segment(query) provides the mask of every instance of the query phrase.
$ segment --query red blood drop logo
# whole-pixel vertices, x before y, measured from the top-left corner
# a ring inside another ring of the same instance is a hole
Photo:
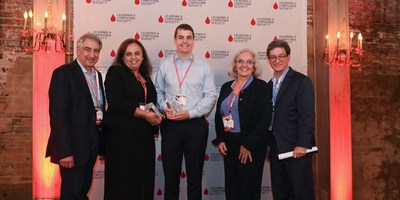
[[[160,196],[164,193],[160,190],[162,189],[158,189],[157,191],[157,195]]]
[[[110,54],[111,57],[115,57],[116,54],[114,50],[112,50]]]
[[[210,53],[207,51],[205,55],[205,58],[209,59],[210,57]]]
[[[183,178],[181,179],[186,178],[186,173],[183,171],[182,170],[180,177]]]
[[[273,6],[273,9],[278,9],[278,4],[275,2]]]
[[[140,0],[135,0],[135,4],[138,5],[140,4]]]
[[[110,19],[112,21],[110,22],[115,22],[116,20],[116,18],[114,14],[113,14]]]
[[[256,22],[254,18],[251,20],[251,25],[254,25],[252,26],[256,25]]]
[[[229,42],[233,42],[233,38],[232,35],[229,35],[228,40]]]
[[[187,4],[186,0],[183,0],[182,2],[182,6],[185,6],[183,7],[187,6]]]
[[[160,17],[158,19],[159,23],[163,23],[164,21],[163,17],[160,15]]]
[[[203,192],[204,195],[208,195],[209,193],[208,189],[206,188]]]
[[[158,161],[162,161],[162,155],[160,153],[157,158]]]
[[[228,4],[228,7],[233,7],[233,2],[230,0]]]
[[[139,33],[136,33],[134,37],[137,41],[138,39],[139,41],[140,37]]]
[[[89,5],[91,2],[91,0],[86,0],[86,1]]]
[[[209,158],[208,154],[205,154],[204,159],[206,161],[210,160],[209,159]]]
[[[273,40],[274,41],[278,40],[279,39],[275,36]]]
[[[210,24],[210,18],[208,16],[205,20],[206,25],[207,24]]]
[[[161,58],[164,56],[164,53],[160,50],[158,54],[158,57]]]

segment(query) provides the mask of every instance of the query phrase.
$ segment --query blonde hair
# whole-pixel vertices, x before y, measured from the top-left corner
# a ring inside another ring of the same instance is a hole
[[[254,62],[254,67],[253,76],[257,78],[262,74],[262,71],[261,66],[256,56],[255,52],[247,48],[246,48],[239,50],[234,56],[229,67],[229,73],[230,77],[236,79],[237,77],[236,60],[240,54],[247,52],[251,53],[254,58],[255,64]]]

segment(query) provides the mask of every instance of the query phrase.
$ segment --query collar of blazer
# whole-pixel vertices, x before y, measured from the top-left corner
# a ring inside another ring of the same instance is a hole
[[[292,78],[293,74],[294,76],[294,71],[290,66],[289,69],[282,82],[282,84],[280,88],[277,96],[275,102],[275,107],[279,102],[280,97],[284,94],[290,85]]]

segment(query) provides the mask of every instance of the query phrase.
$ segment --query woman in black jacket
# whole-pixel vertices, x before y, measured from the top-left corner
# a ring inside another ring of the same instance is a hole
[[[138,41],[134,39],[127,39],[121,43],[113,64],[109,69],[106,76],[105,85],[108,108],[105,115],[104,122],[107,128],[105,154],[105,200],[112,200],[127,199],[150,200],[154,198],[155,160],[155,151],[154,134],[158,134],[158,126],[161,122],[161,117],[144,106],[150,103],[156,104],[156,93],[154,85],[150,78],[152,67],[146,52],[142,44]]]
[[[230,67],[229,74],[235,79],[224,84],[221,88],[220,95],[217,102],[215,117],[215,125],[217,137],[212,143],[217,146],[219,152],[224,158],[225,184],[226,200],[259,200],[261,195],[262,176],[267,147],[268,138],[267,131],[270,121],[272,113],[271,96],[273,91],[268,91],[267,83],[257,78],[261,73],[261,67],[258,63],[255,53],[248,49],[243,49],[236,54]]]

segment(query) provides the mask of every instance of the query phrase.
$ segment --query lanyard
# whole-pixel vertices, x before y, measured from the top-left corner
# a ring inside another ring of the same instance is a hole
[[[175,57],[175,54],[173,58],[174,60],[174,64],[176,72],[178,78],[178,82],[181,90],[181,88],[183,83],[192,65],[194,61],[194,57],[192,54],[192,59],[190,64],[187,70],[186,71],[184,76],[182,80],[181,81],[180,76],[179,74],[177,65]]]
[[[92,84],[92,81],[88,80],[87,76],[85,74],[85,78],[90,90],[92,98],[92,100],[94,96],[95,104],[94,102],[95,106],[100,106],[100,100],[99,102],[100,95],[99,84],[99,80],[97,74],[97,73],[92,67],[92,72],[95,79],[94,84]],[[90,77],[90,74],[89,75]]]
[[[236,94],[234,94],[234,90],[237,83],[237,81],[236,79],[232,85],[233,89],[229,97],[228,102],[228,110],[230,114],[231,112],[231,108],[232,110],[233,103],[235,99],[239,94],[241,92],[239,92]],[[241,86],[239,91],[242,91],[243,86],[245,85],[248,80],[246,80]]]
[[[140,71],[139,73],[138,71],[139,75],[136,75],[135,73],[135,75],[137,79],[140,83],[142,86],[144,90],[144,92],[145,104],[147,101],[147,91],[146,80],[140,75]]]

